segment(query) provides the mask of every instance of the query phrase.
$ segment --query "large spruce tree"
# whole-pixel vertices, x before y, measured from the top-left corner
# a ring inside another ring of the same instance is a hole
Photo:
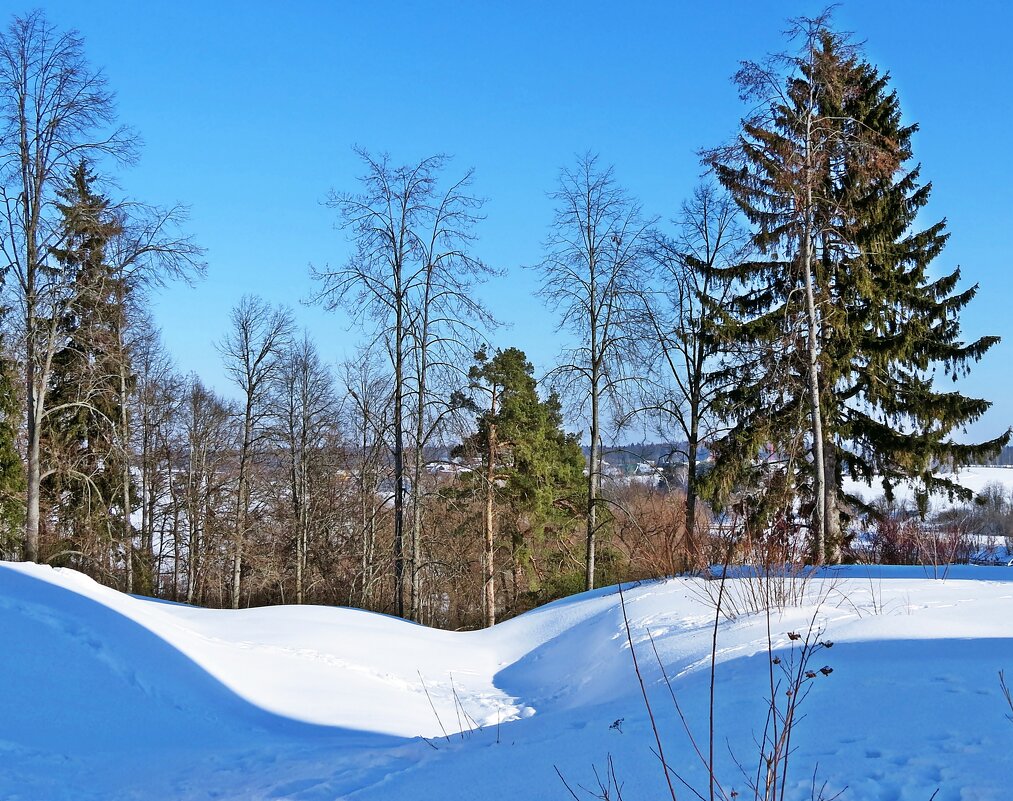
[[[43,448],[47,464],[44,488],[65,537],[64,549],[94,559],[117,558],[114,540],[121,527],[115,523],[128,510],[123,509],[122,464],[125,457],[115,429],[127,399],[121,396],[120,374],[123,310],[129,287],[106,259],[107,244],[121,229],[107,198],[93,190],[94,176],[84,162],[74,167],[67,185],[59,192],[64,231],[61,246],[51,251],[58,269],[69,272],[67,284],[74,297],[56,323],[62,335],[62,346],[54,352],[49,391],[51,406],[43,430]]]
[[[911,139],[918,125],[904,125],[896,92],[888,89],[889,77],[863,62],[856,75],[856,83],[838,109],[828,106],[827,113],[865,128],[893,146],[897,168],[882,178],[869,180],[862,167],[864,152],[847,152],[838,191],[841,204],[853,209],[852,228],[846,231],[847,247],[827,252],[828,308],[824,355],[828,377],[827,395],[835,414],[831,424],[835,444],[828,465],[838,486],[842,473],[868,480],[879,477],[888,496],[899,481],[915,481],[922,512],[929,493],[942,492],[969,499],[971,491],[936,473],[939,467],[979,463],[999,452],[1010,438],[1010,430],[986,442],[956,443],[950,435],[979,419],[992,403],[937,386],[935,375],[958,381],[1000,338],[988,335],[966,343],[961,337],[959,314],[977,293],[977,285],[959,290],[959,267],[935,279],[929,269],[948,239],[945,219],[919,230],[915,228],[916,216],[927,205],[932,185],[920,180],[920,165],[912,163]],[[867,509],[857,497],[844,498],[850,507]]]
[[[710,486],[720,498],[735,488],[778,487],[777,495],[756,491],[752,512],[760,518],[776,512],[798,494],[812,534],[814,560],[839,559],[848,515],[862,503],[842,492],[843,476],[882,477],[887,494],[898,480],[915,480],[922,496],[931,491],[967,492],[933,473],[941,462],[964,464],[1000,447],[1010,434],[974,446],[954,443],[950,434],[981,417],[990,403],[937,389],[932,378],[939,368],[957,378],[998,339],[990,336],[965,344],[960,338],[958,313],[974,296],[975,288],[956,293],[959,271],[932,281],[927,270],[946,242],[943,222],[917,233],[911,229],[917,212],[926,204],[930,188],[919,184],[918,167],[908,167],[913,126],[903,126],[896,94],[888,89],[888,78],[862,59],[856,49],[820,19],[800,21],[797,31],[803,44],[797,54],[762,65],[749,64],[736,76],[744,95],[761,102],[733,144],[710,154],[717,176],[753,225],[753,241],[763,258],[720,271],[722,279],[737,282],[740,291],[724,309],[715,309],[716,335],[735,346],[739,362],[728,367],[741,377],[724,398],[724,407],[736,424],[714,446],[719,459]],[[787,75],[774,71],[788,63]]]

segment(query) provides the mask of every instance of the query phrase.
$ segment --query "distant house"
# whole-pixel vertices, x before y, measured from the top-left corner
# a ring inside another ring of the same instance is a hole
[[[466,460],[459,458],[454,458],[449,460],[441,460],[428,462],[425,467],[426,472],[438,478],[452,478],[464,474],[473,472],[476,469],[478,460]]]
[[[607,478],[616,479],[620,478],[625,474],[622,468],[612,464],[604,459],[599,461],[599,471],[602,476]],[[584,473],[586,477],[589,473],[589,468],[585,468]]]

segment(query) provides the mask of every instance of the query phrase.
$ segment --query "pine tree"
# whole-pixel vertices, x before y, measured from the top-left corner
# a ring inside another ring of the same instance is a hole
[[[543,401],[538,394],[531,364],[520,349],[507,348],[490,357],[484,349],[475,354],[476,363],[469,372],[472,398],[457,401],[478,411],[476,433],[463,444],[461,451],[479,455],[482,461],[482,481],[485,495],[483,559],[483,608],[485,626],[495,624],[495,552],[498,536],[496,504],[504,505],[513,519],[511,547],[515,588],[520,585],[530,554],[529,544],[525,542],[525,529],[531,538],[578,508],[576,497],[582,493],[583,455],[576,437],[563,432],[561,406],[555,393]],[[526,518],[526,526],[518,523],[520,517]]]
[[[754,226],[753,242],[765,258],[721,271],[722,279],[739,282],[741,291],[724,310],[716,310],[717,336],[738,344],[741,361],[732,367],[742,378],[726,395],[723,405],[736,424],[715,446],[719,461],[711,479],[712,490],[725,497],[735,486],[776,487],[780,492],[758,492],[752,511],[759,520],[781,512],[799,492],[804,516],[809,518],[815,561],[838,560],[849,510],[863,507],[841,491],[843,476],[883,477],[887,493],[898,480],[917,479],[924,493],[942,488],[960,494],[955,484],[931,475],[940,460],[962,464],[1002,445],[1008,434],[984,444],[953,444],[950,433],[978,419],[990,404],[933,388],[932,371],[940,364],[956,378],[998,340],[989,336],[968,344],[961,342],[957,314],[973,297],[975,288],[954,294],[960,271],[932,283],[926,269],[945,244],[944,222],[914,234],[910,229],[917,211],[927,203],[929,187],[918,185],[918,168],[906,169],[914,127],[902,127],[896,94],[887,90],[888,81],[822,19],[801,21],[803,45],[779,91],[770,68],[749,65],[737,76],[741,86],[764,102],[763,112],[745,121],[736,144],[711,154],[716,173]]]

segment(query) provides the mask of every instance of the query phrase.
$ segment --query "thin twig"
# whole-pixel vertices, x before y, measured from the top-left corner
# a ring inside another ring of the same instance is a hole
[[[464,728],[461,717],[461,713],[464,712],[464,722],[468,722],[469,726],[469,732],[474,730],[473,723],[476,723],[470,717],[465,709],[461,700],[456,690],[456,686],[453,679],[452,672],[449,673],[453,696],[455,700],[455,708],[457,714],[461,739],[464,740]]]
[[[455,703],[455,712],[458,722],[458,732],[459,736],[463,741],[464,737],[464,727],[462,721],[459,704],[459,700],[455,691],[453,691],[453,695]]]
[[[714,801],[714,787],[715,783],[714,764],[715,708],[716,658],[718,631],[727,577],[727,572],[734,541],[730,539],[723,563],[717,603],[715,609],[715,616],[712,630],[711,659],[709,683],[708,757],[707,764],[709,776],[709,790],[708,795],[709,801]]]
[[[433,712],[443,733],[444,738],[449,742],[449,737],[435,706],[421,673],[420,670],[417,670],[422,685]]]
[[[713,787],[717,787],[723,799],[727,799],[727,795],[716,778],[713,768],[713,760],[709,762],[700,749],[691,728],[678,700],[669,676],[657,649],[653,635],[648,628],[647,633],[655,656],[664,680],[672,698],[675,707],[691,744],[698,757],[707,770],[710,778],[710,797],[713,801]],[[693,788],[689,787],[703,801],[708,801]]]
[[[1012,713],[1005,715],[1013,723],[1013,695],[1005,679],[1004,670],[999,670],[999,680],[1001,689],[1004,697]]]
[[[556,765],[552,765],[555,771],[559,777],[564,786],[570,794],[572,798],[576,801],[580,801],[579,797],[576,794],[566,781]]]
[[[668,768],[676,779],[698,798],[702,801],[707,801],[697,789],[692,785],[670,765]],[[654,747],[650,747],[650,751],[656,758],[661,759]]]
[[[667,763],[665,759],[659,730],[655,720],[637,658],[632,638],[621,581],[618,586],[623,618],[634,667],[640,686],[645,705],[658,748],[658,755],[661,762],[672,801],[677,801],[677,797],[673,787]]]

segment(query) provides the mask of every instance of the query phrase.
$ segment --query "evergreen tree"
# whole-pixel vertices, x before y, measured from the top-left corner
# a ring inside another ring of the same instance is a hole
[[[124,308],[129,288],[106,258],[106,246],[121,229],[107,199],[93,190],[94,176],[83,162],[74,167],[67,186],[59,192],[64,229],[60,247],[51,250],[58,268],[69,273],[67,282],[73,299],[57,323],[62,333],[62,347],[54,353],[49,392],[51,411],[44,423],[43,442],[49,468],[44,487],[71,540],[70,549],[97,559],[116,558],[114,543],[117,517],[130,512],[123,509],[122,467],[125,456],[115,433],[125,402],[120,384],[120,361],[127,356],[122,352]]]
[[[0,554],[9,559],[16,558],[21,537],[25,510],[24,493],[26,485],[23,462],[16,445],[19,432],[20,414],[20,400],[15,388],[15,365],[7,355],[2,338],[0,338]]]
[[[560,400],[554,393],[543,401],[538,394],[531,364],[518,348],[497,351],[491,359],[484,349],[475,354],[476,364],[469,370],[472,398],[457,401],[478,411],[477,430],[462,446],[461,452],[476,453],[482,460],[482,482],[484,486],[483,605],[485,625],[495,623],[495,552],[498,533],[496,518],[497,503],[509,513],[515,592],[530,564],[531,554],[530,541],[561,520],[572,520],[581,503],[577,500],[582,492],[584,458],[576,436],[563,432]]]
[[[715,309],[717,337],[737,344],[742,361],[728,368],[742,377],[724,397],[724,407],[736,424],[714,446],[719,460],[710,485],[719,497],[745,484],[779,491],[755,493],[754,518],[769,519],[801,492],[803,516],[809,520],[815,561],[838,560],[848,514],[862,503],[842,493],[843,476],[882,476],[887,494],[897,480],[918,480],[923,493],[943,489],[963,495],[954,483],[932,476],[938,461],[965,463],[1001,446],[1009,435],[975,445],[957,445],[950,434],[980,417],[990,403],[933,388],[932,371],[941,364],[955,378],[997,341],[993,336],[963,344],[956,315],[974,296],[975,287],[955,294],[959,271],[932,282],[926,271],[945,243],[944,222],[912,233],[913,217],[927,203],[929,187],[918,185],[918,168],[906,168],[914,126],[902,127],[897,95],[887,89],[888,81],[822,19],[802,21],[803,47],[780,85],[769,68],[748,64],[737,77],[746,94],[758,95],[764,104],[761,113],[745,121],[736,144],[711,154],[718,177],[754,226],[753,242],[765,258],[720,271],[722,279],[737,282],[741,291],[723,310]]]
[[[934,472],[940,465],[959,466],[982,462],[998,453],[1010,438],[1010,430],[989,441],[967,444],[953,442],[952,433],[980,419],[992,403],[939,388],[933,378],[938,372],[957,382],[1000,338],[988,335],[969,342],[962,341],[958,315],[976,295],[977,284],[959,292],[960,268],[934,280],[928,268],[942,251],[949,236],[944,219],[918,231],[914,226],[917,214],[927,205],[932,185],[920,181],[920,165],[911,165],[911,138],[918,125],[903,125],[897,92],[888,89],[889,77],[864,62],[857,72],[855,85],[836,108],[828,104],[827,114],[852,121],[893,144],[896,169],[879,178],[863,171],[861,152],[847,152],[838,189],[841,203],[855,209],[847,238],[853,246],[840,250],[838,263],[828,270],[830,303],[825,352],[829,397],[836,399],[831,427],[835,436],[828,467],[839,487],[842,475],[869,480],[880,476],[888,500],[897,482],[915,479],[922,513],[930,493],[943,492],[969,500],[971,491]],[[848,496],[847,505],[869,511],[859,498]]]
[[[738,354],[738,362],[726,369],[731,388],[725,393],[724,406],[736,424],[714,445],[718,461],[709,481],[720,496],[741,485],[776,487],[792,496],[797,489],[805,495],[815,559],[822,560],[827,540],[837,538],[827,511],[833,488],[826,476],[825,376],[821,357],[827,307],[819,290],[826,285],[826,260],[820,258],[819,247],[830,245],[848,215],[832,189],[842,152],[850,146],[874,153],[878,145],[863,127],[844,126],[824,113],[828,95],[843,95],[858,61],[840,36],[829,33],[822,19],[801,21],[794,32],[803,39],[799,51],[762,64],[746,63],[736,76],[742,95],[757,103],[755,112],[742,123],[742,131],[733,144],[710,155],[717,176],[753,225],[752,242],[761,257],[723,270],[702,266],[704,270],[739,284],[742,291],[715,312],[717,338]],[[752,513],[756,523],[780,513],[781,493],[755,492]],[[767,451],[761,465],[756,458],[761,450]],[[787,76],[779,71],[785,63],[789,68]]]

